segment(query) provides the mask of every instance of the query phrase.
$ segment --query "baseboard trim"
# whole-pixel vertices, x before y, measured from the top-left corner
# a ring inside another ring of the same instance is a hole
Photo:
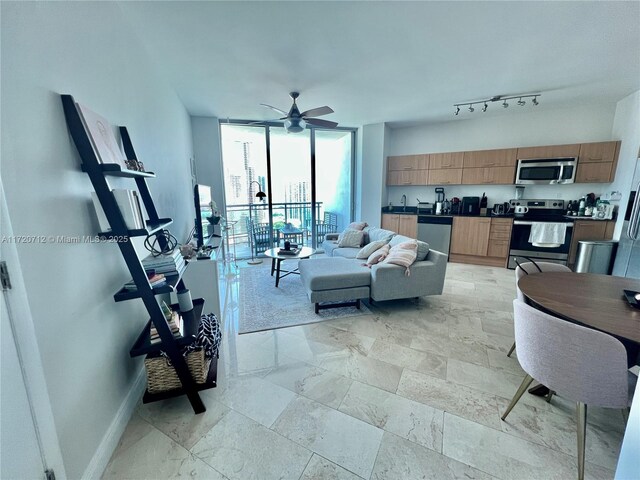
[[[81,478],[84,480],[99,480],[101,477],[112,455],[115,450],[124,431],[138,403],[144,392],[146,385],[146,377],[144,368],[141,369],[135,381],[121,405],[116,414],[85,471]]]

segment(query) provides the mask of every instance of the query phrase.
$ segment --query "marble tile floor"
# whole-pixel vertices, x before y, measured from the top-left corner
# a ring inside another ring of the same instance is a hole
[[[526,394],[504,423],[499,419],[524,375],[515,356],[505,357],[513,338],[512,299],[516,297],[513,270],[449,263],[443,296],[374,304],[371,314],[259,333],[236,335],[239,276],[225,275],[222,284],[224,337],[219,366],[219,387],[201,392],[208,411],[196,417],[185,397],[138,406],[104,474],[104,478],[151,479],[189,477],[218,480],[273,479],[438,479],[471,478],[524,479],[545,478],[572,479],[577,477],[576,440],[573,404],[557,396],[551,402]],[[586,479],[612,479],[625,427],[622,411],[592,407],[588,414]],[[286,281],[300,281],[290,276],[280,286],[286,288]]]

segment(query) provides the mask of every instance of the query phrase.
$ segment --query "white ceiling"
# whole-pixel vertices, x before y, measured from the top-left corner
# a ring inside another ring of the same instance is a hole
[[[191,114],[237,119],[273,119],[272,111],[258,105],[263,102],[287,110],[291,103],[287,93],[298,89],[300,110],[329,104],[336,112],[326,117],[348,127],[388,121],[393,125],[451,120],[465,116],[453,117],[452,103],[508,94],[543,92],[540,109],[583,103],[613,103],[640,88],[640,2],[396,2],[121,2],[120,8]],[[519,106],[504,110],[494,103],[486,115],[511,115]]]

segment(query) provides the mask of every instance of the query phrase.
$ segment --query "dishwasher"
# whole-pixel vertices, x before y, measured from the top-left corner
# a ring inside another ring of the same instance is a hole
[[[418,215],[417,239],[428,243],[431,249],[444,253],[449,255],[450,244],[453,216],[437,215]]]

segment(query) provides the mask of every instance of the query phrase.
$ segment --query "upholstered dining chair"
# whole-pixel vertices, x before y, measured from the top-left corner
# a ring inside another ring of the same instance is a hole
[[[516,292],[516,297],[521,301],[526,303],[526,298],[517,285],[519,280],[524,276],[528,274],[547,272],[571,272],[571,270],[566,266],[559,264],[548,262],[527,262],[518,265],[515,270]],[[510,357],[516,347],[516,342],[514,342],[506,356]]]
[[[629,405],[629,382],[630,374],[627,369],[626,351],[621,342],[612,336],[596,330],[581,326],[542,312],[517,299],[514,302],[514,321],[516,342],[518,346],[518,359],[526,375],[502,417],[503,422],[534,379],[554,390],[564,397],[576,403],[577,424],[578,480],[584,479],[586,419],[588,405],[626,409]]]

